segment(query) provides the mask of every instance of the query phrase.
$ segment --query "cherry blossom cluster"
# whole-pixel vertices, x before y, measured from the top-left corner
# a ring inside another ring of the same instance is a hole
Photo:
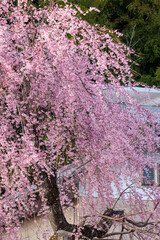
[[[157,152],[158,140],[155,134],[155,127],[156,119],[153,114],[139,106],[137,102],[129,97],[123,88],[127,86],[132,87],[133,77],[131,71],[131,62],[129,55],[134,52],[119,41],[119,33],[112,33],[104,27],[94,26],[77,17],[77,10],[67,3],[62,6],[56,4],[43,8],[37,9],[27,1],[18,1],[18,7],[12,1],[2,0],[0,4],[0,111],[1,118],[0,123],[0,186],[1,190],[0,201],[0,231],[9,230],[20,225],[23,219],[28,218],[37,212],[37,190],[41,199],[41,208],[37,214],[43,214],[48,210],[43,173],[45,172],[48,176],[57,174],[61,175],[64,170],[73,165],[73,171],[64,174],[65,182],[60,188],[62,205],[71,200],[64,192],[70,184],[77,199],[80,195],[74,184],[74,172],[77,173],[83,195],[84,205],[94,222],[104,207],[111,207],[116,194],[121,192],[127,184],[134,182],[137,187],[141,186],[141,173],[145,165],[153,166],[156,161],[155,152]],[[137,211],[141,212],[143,218],[146,212],[141,199],[141,192],[133,188],[128,194],[129,198],[136,203]],[[154,202],[158,201],[158,189],[155,185],[151,191]],[[94,195],[99,199],[99,209]],[[96,10],[92,7],[89,11]],[[153,214],[153,218],[158,216]]]

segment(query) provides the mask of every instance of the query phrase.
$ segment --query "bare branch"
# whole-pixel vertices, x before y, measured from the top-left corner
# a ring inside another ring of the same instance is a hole
[[[149,223],[150,218],[152,217],[153,213],[151,213],[147,220],[144,222],[136,222],[132,220],[126,218],[126,221],[134,225],[134,226],[141,227],[146,227],[148,225],[152,225],[155,223],[151,222]],[[159,203],[158,201],[154,208],[154,212],[155,211],[159,204]]]
[[[118,197],[113,205],[112,209],[114,209],[117,203],[120,199],[122,195],[123,195],[125,191],[129,189],[134,183],[131,184],[120,193],[119,197]]]
[[[136,230],[132,229],[130,230],[125,232],[119,231],[121,232],[115,232],[106,234],[105,237],[105,238],[108,237],[116,235],[124,235],[129,234],[135,231]],[[102,239],[104,239],[103,237]]]

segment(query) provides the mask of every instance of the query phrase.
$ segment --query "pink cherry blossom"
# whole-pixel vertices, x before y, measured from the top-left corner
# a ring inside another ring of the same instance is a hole
[[[158,207],[159,200],[159,187],[155,185],[146,191],[146,199],[153,202],[153,211],[150,216],[144,205],[141,188],[142,173],[145,166],[155,167],[158,157],[159,138],[154,134],[158,119],[156,115],[143,108],[125,92],[125,86],[132,86],[131,61],[128,56],[134,52],[119,41],[119,32],[114,39],[105,27],[94,26],[76,17],[76,11],[68,3],[63,7],[56,5],[47,7],[43,9],[37,9],[32,6],[28,6],[27,1],[18,1],[18,8],[10,1],[2,0],[0,4],[0,96],[0,186],[1,190],[0,201],[0,230],[9,232],[18,228],[26,217],[28,219],[34,215],[42,215],[48,213],[50,207],[56,220],[57,229],[67,228],[70,232],[86,236],[84,232],[86,227],[74,226],[66,222],[62,209],[66,205],[71,207],[73,203],[70,197],[70,193],[76,199],[82,199],[81,207],[88,216],[93,227],[92,232],[100,231],[100,227],[97,223],[104,211],[112,209],[115,199],[128,185],[128,195],[130,212],[138,213],[141,222],[149,217],[149,221],[154,222],[153,234],[157,233],[160,211]],[[152,234],[145,236],[146,227],[140,234],[145,239],[152,239]],[[138,236],[138,228],[133,232]],[[135,226],[132,221],[131,229]],[[37,206],[39,201],[41,207]],[[89,10],[96,10],[94,7]],[[125,196],[121,199],[125,201]]]

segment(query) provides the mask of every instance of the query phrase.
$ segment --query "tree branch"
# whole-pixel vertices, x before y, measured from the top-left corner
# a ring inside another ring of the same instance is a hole
[[[129,189],[134,183],[131,184],[120,193],[119,197],[118,197],[113,205],[112,209],[114,209],[117,203],[120,199],[122,195],[123,195],[125,191]]]
[[[121,232],[116,232],[110,233],[105,235],[105,238],[108,237],[116,235],[124,235],[129,234],[135,231],[136,230],[131,229],[131,230],[125,232],[119,231]]]

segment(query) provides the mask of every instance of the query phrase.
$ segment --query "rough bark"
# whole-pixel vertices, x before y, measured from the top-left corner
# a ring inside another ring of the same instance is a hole
[[[78,231],[78,226],[73,224],[68,223],[63,212],[62,205],[61,205],[59,189],[57,183],[56,170],[55,172],[55,176],[52,176],[54,175],[48,177],[46,173],[43,173],[44,183],[46,194],[45,196],[47,200],[47,204],[50,206],[52,214],[52,220],[55,226],[57,231],[62,230],[72,233],[73,231],[74,233]],[[102,218],[97,226],[95,227],[88,225],[84,225],[81,229],[81,233],[83,238],[92,239],[95,237],[99,238],[103,238],[109,230],[113,223],[113,220],[106,218]],[[125,211],[115,211],[112,209],[108,209],[104,212],[103,216],[109,217],[110,218],[116,215],[117,216],[123,216],[124,212]],[[100,228],[102,230],[97,230]]]

